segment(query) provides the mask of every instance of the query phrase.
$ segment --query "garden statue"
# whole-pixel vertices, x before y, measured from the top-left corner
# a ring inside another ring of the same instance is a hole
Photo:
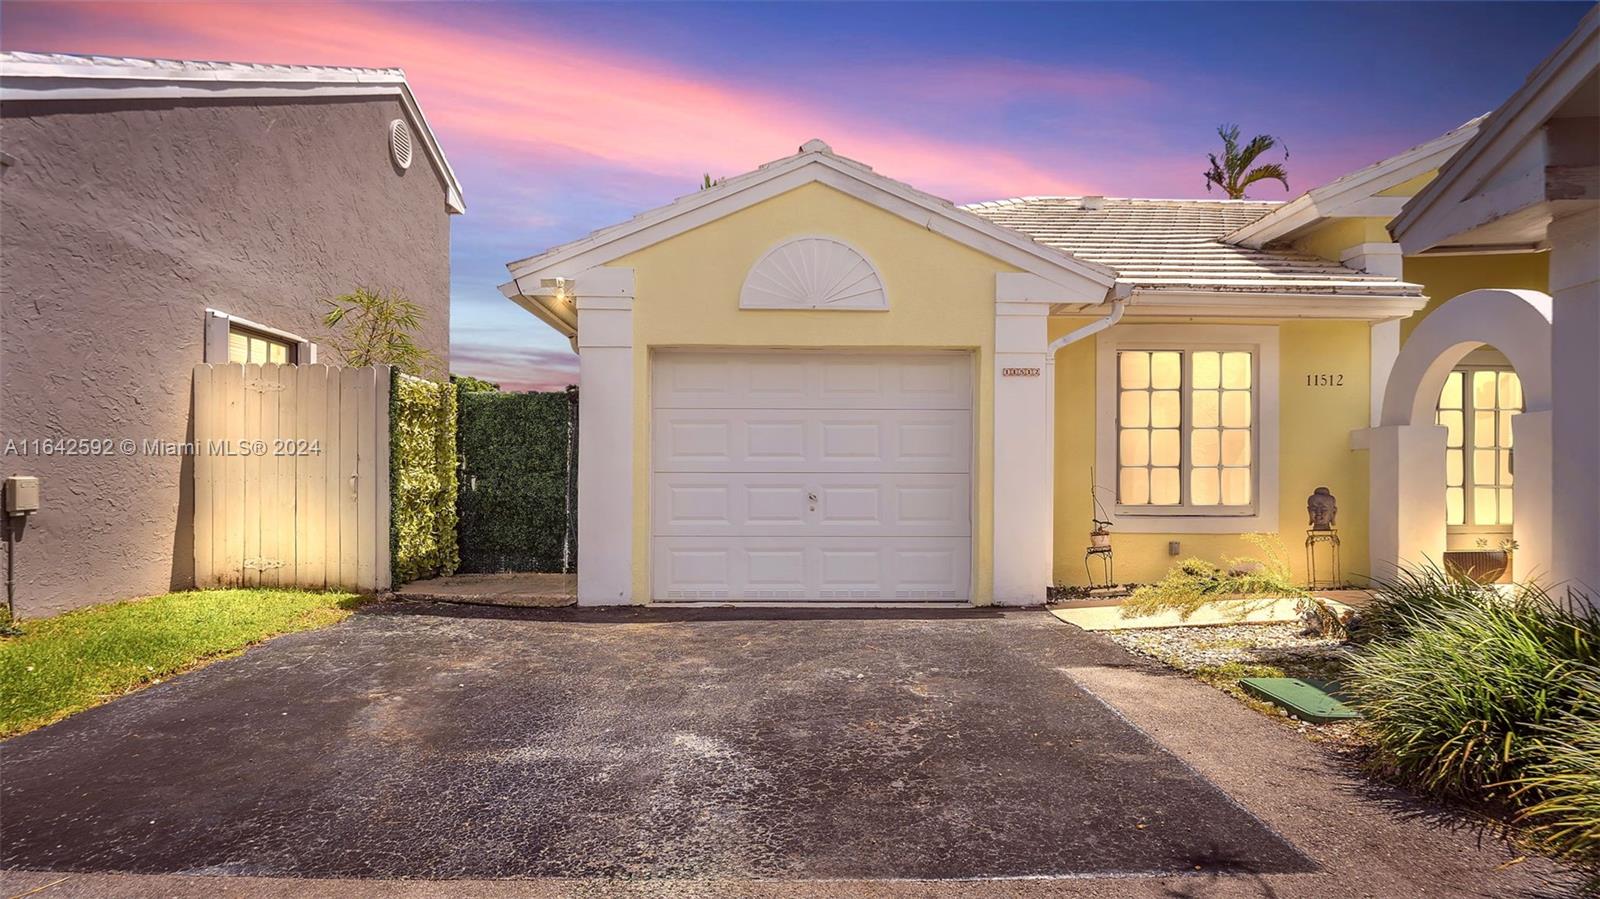
[[[1316,487],[1314,492],[1308,499],[1307,505],[1310,528],[1315,531],[1329,531],[1334,529],[1337,510],[1337,501],[1326,486]]]

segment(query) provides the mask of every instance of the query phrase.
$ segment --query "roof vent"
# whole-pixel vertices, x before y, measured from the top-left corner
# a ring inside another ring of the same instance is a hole
[[[816,152],[832,154],[832,148],[825,142],[819,139],[811,139],[802,144],[799,149],[800,153]]]
[[[1105,197],[1101,195],[1094,195],[1090,196],[1083,196],[1081,199],[1081,205],[1084,210],[1100,210],[1104,205]]]
[[[413,156],[413,144],[410,130],[406,122],[402,119],[396,119],[390,122],[390,148],[393,161],[402,170],[408,169],[411,164]]]

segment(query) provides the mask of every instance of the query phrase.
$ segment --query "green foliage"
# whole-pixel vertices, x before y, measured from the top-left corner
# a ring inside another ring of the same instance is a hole
[[[1600,894],[1600,668],[1589,666],[1573,678],[1580,700],[1579,706],[1552,716],[1549,723],[1536,729],[1535,740],[1522,776],[1516,782],[1512,799],[1524,805],[1517,817],[1532,837],[1553,854],[1581,866],[1589,872],[1589,887]]]
[[[451,374],[449,380],[457,387],[458,393],[481,392],[496,392],[500,391],[500,385],[468,375]]]
[[[1263,553],[1264,559],[1240,558],[1226,559],[1224,567],[1196,558],[1181,560],[1161,581],[1137,588],[1121,607],[1121,617],[1136,617],[1174,611],[1185,621],[1204,606],[1221,600],[1296,598],[1308,598],[1308,594],[1293,582],[1287,554],[1276,537],[1250,533],[1245,539]],[[1250,605],[1241,605],[1236,612],[1240,618],[1250,611]]]
[[[1360,625],[1352,631],[1352,641],[1362,643],[1383,639],[1393,640],[1407,637],[1417,626],[1428,626],[1435,622],[1440,611],[1453,608],[1477,609],[1498,601],[1500,595],[1493,586],[1453,576],[1431,563],[1420,568],[1404,570],[1390,578],[1374,584],[1374,596],[1360,612]]]
[[[21,635],[0,640],[0,738],[34,729],[219,656],[230,654],[272,636],[324,626],[343,619],[363,598],[353,594],[263,589],[182,592],[86,608],[49,618],[24,621]]]
[[[1225,192],[1230,199],[1244,199],[1249,186],[1262,180],[1277,180],[1288,190],[1287,169],[1280,163],[1267,163],[1251,168],[1257,158],[1280,143],[1276,137],[1264,134],[1256,135],[1242,149],[1238,143],[1241,129],[1236,125],[1224,125],[1217,128],[1224,145],[1222,158],[1213,153],[1208,154],[1210,168],[1204,175],[1208,192],[1215,186]],[[1289,154],[1285,146],[1284,155],[1285,161]]]
[[[575,514],[575,491],[569,497],[569,477],[575,478],[575,434],[572,430],[577,391],[570,389],[562,392],[506,394],[461,393],[460,440],[463,468],[460,489],[462,571],[569,571],[576,563],[576,521],[569,513],[569,501]]]
[[[1447,590],[1448,580],[1432,579],[1441,595],[1426,600],[1420,596],[1402,614],[1403,625],[1376,639],[1353,659],[1344,685],[1359,706],[1378,749],[1377,761],[1399,780],[1439,794],[1494,800],[1506,800],[1512,783],[1547,760],[1550,728],[1571,715],[1595,716],[1596,698],[1584,692],[1583,678],[1600,666],[1600,612],[1555,600],[1534,586],[1506,596],[1488,590],[1473,596]]]
[[[343,365],[350,367],[389,365],[413,375],[425,375],[435,367],[434,356],[415,342],[415,333],[421,329],[424,310],[398,293],[361,288],[328,301],[330,309],[324,316],[324,324],[332,330],[326,341],[336,352]]]
[[[396,371],[391,384],[391,562],[393,583],[396,587],[414,579],[455,573],[460,561],[456,532],[457,411],[455,387],[405,375]]]

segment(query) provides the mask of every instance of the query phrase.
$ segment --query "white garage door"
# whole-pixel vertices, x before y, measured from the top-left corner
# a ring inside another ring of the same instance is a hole
[[[970,357],[965,354],[826,353],[776,350],[746,353],[659,352],[653,359],[652,589],[655,600],[967,600],[970,591],[972,414]]]

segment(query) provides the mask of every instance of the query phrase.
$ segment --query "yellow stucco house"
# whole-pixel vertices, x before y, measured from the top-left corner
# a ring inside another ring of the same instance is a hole
[[[1525,348],[1495,348],[1495,333],[1460,339],[1457,306],[1478,329],[1520,328],[1549,301],[1549,255],[1541,246],[1405,250],[1387,228],[1493,118],[1489,116],[1285,202],[1033,197],[957,206],[836,154],[823,142],[574,242],[510,264],[504,294],[571,339],[580,356],[579,601],[585,604],[715,601],[1041,603],[1050,584],[1083,585],[1103,570],[1085,561],[1093,519],[1108,519],[1117,581],[1158,579],[1177,558],[1251,555],[1244,534],[1276,534],[1306,580],[1307,497],[1320,486],[1337,496],[1340,570],[1322,555],[1318,579],[1347,581],[1392,570],[1395,563],[1517,541],[1517,575],[1550,569],[1549,373],[1527,380]]]

